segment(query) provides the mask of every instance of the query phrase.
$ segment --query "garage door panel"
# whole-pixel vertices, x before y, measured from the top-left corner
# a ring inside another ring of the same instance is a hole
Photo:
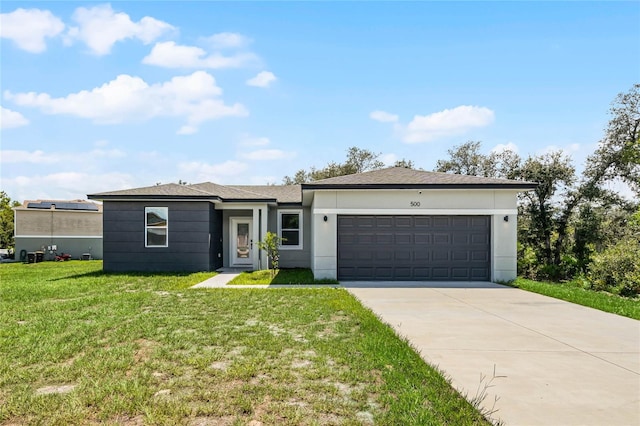
[[[432,236],[431,234],[423,233],[418,233],[414,234],[414,240],[415,244],[421,244],[428,245],[432,243]]]
[[[490,280],[490,221],[488,216],[375,216],[339,215],[338,220],[338,278],[344,280]]]
[[[395,235],[395,244],[412,244],[413,240],[413,235],[409,233],[398,233],[396,234]]]

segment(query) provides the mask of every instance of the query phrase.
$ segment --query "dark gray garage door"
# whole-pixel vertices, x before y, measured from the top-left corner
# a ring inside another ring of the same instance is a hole
[[[490,280],[490,216],[338,216],[338,279],[347,280],[435,280],[462,281],[466,280],[485,281]]]

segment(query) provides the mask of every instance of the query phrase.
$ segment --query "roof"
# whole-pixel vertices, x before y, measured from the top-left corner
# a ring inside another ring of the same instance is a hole
[[[435,188],[480,189],[484,188],[491,189],[534,189],[537,184],[532,182],[482,177],[426,171],[397,167],[389,168],[313,181],[302,185],[302,190],[333,189],[392,189],[415,188]]]
[[[87,195],[89,199],[103,200],[170,199],[196,199],[229,202],[264,202],[286,204],[300,204],[302,200],[302,191],[307,191],[327,189],[407,189],[411,188],[484,189],[510,189],[523,190],[535,188],[537,184],[530,182],[422,171],[398,167],[384,169],[325,179],[299,185],[221,185],[209,182],[187,185],[183,185],[174,183]]]
[[[98,212],[102,211],[102,205],[85,200],[25,200],[21,205],[14,207],[14,210],[60,210],[69,211],[92,212]]]
[[[271,185],[259,186],[237,185],[221,185],[209,182],[188,185],[182,185],[173,183],[146,187],[90,194],[87,198],[100,200],[119,199],[133,200],[145,198],[164,199],[194,199],[247,202],[255,201],[264,202],[295,203],[300,203],[302,198],[300,185]]]

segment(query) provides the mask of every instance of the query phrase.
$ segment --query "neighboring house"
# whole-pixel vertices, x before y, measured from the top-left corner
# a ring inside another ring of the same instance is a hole
[[[21,205],[13,208],[14,212],[14,223],[15,253],[16,259],[20,258],[21,253],[41,251],[45,252],[45,259],[54,259],[54,252],[70,254],[74,259],[79,259],[85,254],[90,254],[92,258],[102,259],[102,206],[96,203],[80,200],[36,200],[26,201]]]
[[[89,199],[102,200],[104,205],[104,270],[109,271],[190,271],[213,270],[223,267],[245,267],[249,269],[266,269],[266,255],[254,243],[263,239],[268,230],[286,239],[280,247],[280,267],[310,267],[317,278],[337,278],[341,280],[508,280],[516,277],[517,192],[534,189],[535,183],[420,171],[403,168],[389,168],[290,186],[245,186],[204,183],[189,185],[169,184],[88,195]]]

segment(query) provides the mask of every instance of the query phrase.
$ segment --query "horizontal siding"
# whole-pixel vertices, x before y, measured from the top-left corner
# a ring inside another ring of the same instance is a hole
[[[104,238],[103,242],[104,262],[104,269],[108,271],[202,271],[211,269],[210,238],[210,228],[215,225],[210,212],[210,204],[205,202],[119,202],[105,201],[103,213]],[[168,232],[168,247],[145,247],[145,220],[144,213],[145,207],[169,207]]]

